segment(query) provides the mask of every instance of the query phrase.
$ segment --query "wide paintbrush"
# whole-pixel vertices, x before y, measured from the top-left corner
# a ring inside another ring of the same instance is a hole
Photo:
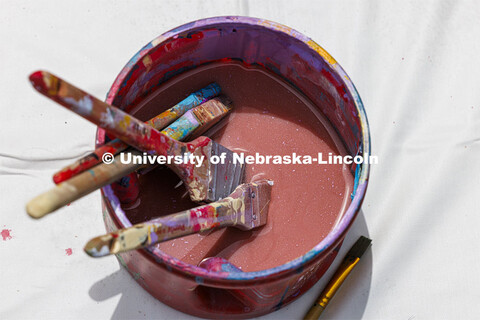
[[[208,100],[220,94],[221,90],[220,85],[213,83],[191,94],[186,98],[174,106],[163,112],[157,116],[146,122],[156,129],[161,130],[185,113]],[[114,155],[123,151],[129,146],[119,139],[115,139],[97,148],[91,153],[83,157],[72,164],[62,169],[53,175],[53,181],[57,184],[67,180],[80,173],[90,169],[101,162],[102,157],[106,152]],[[173,137],[175,140],[182,140],[175,137]]]
[[[249,230],[262,226],[266,223],[273,181],[262,180],[238,186],[234,192],[228,197],[213,203],[178,213],[161,217],[98,237],[94,238],[87,243],[84,249],[86,253],[93,257],[100,257],[146,247],[161,242],[212,229],[231,226],[244,230]]]
[[[177,156],[182,157],[189,155],[205,161],[198,163],[188,161],[178,164],[167,164],[184,182],[190,195],[191,200],[197,202],[212,202],[227,196],[243,181],[245,165],[234,161],[234,153],[206,137],[200,137],[188,143],[183,143],[169,137],[125,112],[94,97],[53,75],[44,71],[37,71],[30,76],[30,81],[36,90],[65,107],[104,129],[109,133],[138,149],[153,154],[173,157]],[[220,155],[225,159],[220,164],[213,164],[209,159],[214,155]]]
[[[27,205],[27,213],[34,218],[39,218],[72,202],[141,168],[142,164],[128,163],[122,163],[118,154],[110,164],[101,163],[93,167],[87,171],[76,175],[33,199]],[[161,131],[166,135],[181,140],[193,135],[200,135],[227,115],[231,110],[231,101],[224,97],[219,97],[208,101],[190,110],[168,127]],[[130,153],[132,157],[143,155],[140,151],[130,147],[123,152]]]

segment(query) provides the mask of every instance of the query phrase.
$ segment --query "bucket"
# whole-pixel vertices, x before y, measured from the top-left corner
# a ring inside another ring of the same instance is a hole
[[[370,154],[370,139],[367,118],[360,98],[352,82],[337,62],[321,47],[309,38],[290,28],[267,20],[245,17],[215,17],[192,22],[169,31],[150,42],[131,59],[117,77],[107,96],[106,102],[129,112],[159,86],[175,76],[199,66],[228,59],[240,61],[246,64],[259,66],[276,74],[305,95],[327,118],[342,140],[350,156]],[[235,268],[212,268],[190,265],[166,254],[154,246],[116,255],[120,262],[143,288],[160,301],[180,311],[204,318],[246,318],[258,316],[277,310],[298,298],[318,281],[334,260],[345,236],[360,209],[367,187],[369,171],[369,164],[365,162],[351,167],[352,172],[355,176],[355,184],[351,202],[337,224],[325,238],[308,252],[296,259],[270,269],[252,272],[243,272]],[[103,216],[108,233],[132,225],[122,208],[113,188],[111,184],[102,189]],[[106,138],[105,131],[98,129],[96,145],[104,144]]]

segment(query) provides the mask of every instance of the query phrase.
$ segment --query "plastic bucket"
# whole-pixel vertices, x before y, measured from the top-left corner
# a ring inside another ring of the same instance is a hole
[[[295,87],[311,100],[328,119],[343,141],[348,152],[352,156],[370,154],[370,139],[367,118],[360,98],[352,82],[340,66],[323,48],[307,37],[285,26],[265,20],[246,17],[215,17],[188,23],[163,34],[142,48],[127,64],[120,73],[108,93],[107,102],[128,111],[141,101],[160,85],[175,76],[198,66],[227,58],[242,61],[247,64],[258,65],[275,73]],[[292,261],[274,268],[255,272],[223,271],[209,270],[185,263],[168,255],[153,247],[121,254],[116,256],[142,287],[159,300],[176,309],[197,316],[209,318],[245,318],[257,316],[277,310],[299,297],[320,279],[333,261],[348,230],[357,215],[365,195],[369,172],[368,162],[351,167],[356,178],[353,197],[350,205],[336,226],[326,238],[304,255]],[[131,226],[111,186],[102,188],[103,211],[106,226],[108,231]],[[97,146],[105,141],[105,132],[99,128],[97,135]]]

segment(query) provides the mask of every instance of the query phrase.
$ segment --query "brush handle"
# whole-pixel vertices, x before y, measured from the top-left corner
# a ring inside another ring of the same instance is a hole
[[[147,123],[159,131],[164,128],[172,122],[193,108],[218,95],[221,91],[220,85],[212,83],[198,91],[191,94],[186,98],[171,108],[163,112],[157,116],[149,120]],[[102,156],[106,153],[116,154],[121,152],[128,148],[129,146],[119,139],[115,139],[100,147],[96,148],[92,153],[78,160],[74,163],[62,169],[53,175],[53,180],[55,184],[65,181],[78,174],[93,167],[101,162]],[[183,139],[170,135],[169,136],[177,140],[181,140]]]
[[[130,148],[130,149],[134,149],[119,139],[115,139],[95,149],[92,153],[80,159],[73,164],[62,169],[62,170],[55,174],[53,179],[56,184],[66,181],[74,176],[92,168],[96,165],[104,166],[106,164],[102,163],[101,164],[104,154],[109,153],[115,155]],[[200,124],[198,123],[187,126],[182,125],[182,131],[178,132],[171,128],[167,128],[160,132],[172,138],[180,141],[197,129]],[[131,164],[132,172],[142,167],[140,165],[135,165]],[[183,121],[181,118],[176,121]],[[115,166],[111,168],[114,170]]]
[[[87,243],[84,249],[86,253],[93,257],[100,257],[104,256],[146,247],[161,242],[196,233],[208,230],[215,228],[233,226],[241,222],[242,213],[240,208],[244,207],[242,199],[227,198],[220,201],[188,210],[158,218],[104,235],[94,238]]]
[[[221,90],[220,86],[216,83],[212,83],[198,91],[191,94],[185,99],[180,102],[176,105],[150,120],[146,123],[159,130],[162,129],[184,114],[186,112],[205,102],[210,99],[220,94]]]
[[[242,230],[249,230],[262,226],[266,223],[271,189],[271,181],[264,180],[240,185],[228,197],[213,203],[155,219],[94,238],[87,243],[84,249],[91,257],[100,257],[145,247],[160,242],[215,228],[233,226]]]
[[[185,113],[182,117],[160,132],[180,141],[183,140],[200,126],[201,124],[198,119],[193,112],[195,110],[190,110]]]
[[[34,218],[40,218],[90,193],[99,188],[112,183],[124,176],[132,172],[132,164],[122,164],[117,157],[111,165],[99,165],[77,175],[68,180],[57,185],[52,189],[40,195],[28,202],[26,210],[29,215]],[[141,155],[136,149],[131,152]]]
[[[342,261],[342,262],[329,282],[317,299],[314,304],[309,310],[303,319],[306,320],[317,320],[325,309],[330,301],[333,297],[344,281],[356,265],[360,260],[360,257],[348,256]]]
[[[206,146],[212,141],[206,137],[200,137],[193,141],[187,144],[176,141],[161,133],[155,129],[121,110],[102,101],[61,79],[45,71],[37,71],[30,76],[30,80],[37,91],[107,131],[107,132],[116,136],[128,144],[137,148],[143,151],[156,153],[158,155],[169,156],[182,155],[188,151],[192,151],[199,147]],[[178,165],[168,165],[181,177],[189,177],[193,170],[193,163],[183,163]]]
[[[112,164],[108,164],[102,163],[97,165],[85,172],[80,173],[71,178],[59,184],[55,187],[30,201],[27,205],[27,211],[33,218],[39,218],[78,199],[135,171],[143,167],[143,165],[131,162],[127,164],[120,163],[120,155],[116,155]],[[212,99],[199,106],[194,109],[189,111],[162,132],[169,137],[177,137],[181,139],[196,131],[200,126],[209,126],[217,122],[228,113],[231,109],[226,106],[218,99]],[[215,111],[215,115],[201,122],[195,119],[188,119],[187,114],[198,109],[201,110],[210,110]],[[130,146],[127,150],[131,157],[142,156],[142,153]],[[120,190],[132,190],[118,185],[116,185]],[[125,177],[130,180],[137,177]],[[118,196],[122,202],[121,192]],[[126,193],[131,196],[131,191]]]
[[[102,157],[107,153],[116,154],[123,151],[129,147],[129,146],[119,139],[115,139],[97,148],[91,153],[78,160],[74,163],[70,165],[63,168],[59,171],[53,175],[53,180],[56,185],[62,182],[66,181],[75,176],[85,171],[90,169],[96,165],[102,162]]]

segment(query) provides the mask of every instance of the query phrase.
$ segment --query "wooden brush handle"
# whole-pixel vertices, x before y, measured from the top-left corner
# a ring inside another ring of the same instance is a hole
[[[78,160],[73,164],[64,168],[53,176],[54,183],[57,184],[66,181],[74,176],[92,168],[96,165],[105,166],[106,164],[102,163],[102,157],[107,153],[115,155],[128,149],[134,150],[130,146],[119,139],[115,139],[97,148],[90,154]],[[184,130],[183,134],[187,135],[195,130],[195,126],[188,129],[190,130]],[[162,131],[162,133],[173,138],[177,138],[172,136],[176,132],[170,132]],[[132,172],[140,168],[140,165],[131,165]],[[179,141],[183,139],[175,139]],[[113,166],[111,169],[114,170]]]
[[[87,243],[84,249],[86,253],[93,257],[99,257],[108,255],[146,247],[161,242],[173,239],[195,233],[221,227],[233,226],[241,222],[241,214],[238,209],[242,207],[240,199],[227,198],[211,204],[184,211],[174,214],[158,218],[104,235],[94,238]]]
[[[118,180],[127,175],[141,168],[143,165],[131,162],[127,164],[121,163],[119,154],[114,159],[113,163],[109,164],[101,163],[84,172],[78,173],[73,177],[58,184],[53,188],[31,200],[27,205],[27,213],[34,218],[40,218],[98,189]],[[111,142],[118,141],[125,146],[132,157],[138,156],[142,156],[141,152],[125,144],[117,139]],[[193,132],[197,127],[191,126],[183,131],[186,134]],[[173,135],[176,131],[167,131],[164,133],[168,136]],[[107,146],[106,150],[110,151]]]
[[[34,218],[40,218],[90,193],[99,188],[114,182],[135,170],[141,166],[133,164],[122,164],[116,156],[114,163],[108,165],[104,164],[98,165],[87,171],[81,173],[68,180],[57,185],[52,189],[38,196],[30,201],[26,207],[27,213]],[[132,150],[132,153],[142,155],[138,150]]]
[[[93,191],[120,179],[125,176],[143,167],[143,165],[131,163],[125,164],[120,162],[120,154],[114,157],[114,162],[110,164],[101,163],[91,168],[86,172],[77,173],[73,178],[64,181],[52,189],[30,201],[27,206],[27,211],[33,218],[39,218],[53,211],[78,199]],[[169,137],[176,137],[182,139],[199,130],[199,128],[204,126],[208,127],[217,122],[226,115],[231,109],[225,105],[221,100],[215,98],[194,109],[187,112],[183,116],[162,132]],[[208,118],[200,122],[196,120],[186,121],[181,121],[189,113],[198,109],[206,111],[212,111],[215,115]],[[104,146],[113,145],[113,149],[125,146],[129,147],[126,152],[132,157],[142,156],[141,152],[124,144],[119,140],[117,139]],[[114,152],[108,147],[104,149],[113,154]],[[117,195],[122,202],[122,192]],[[129,176],[130,182],[137,177]],[[127,190],[122,187],[116,186],[122,191]],[[94,156],[101,158],[100,152]],[[114,141],[119,141],[119,145]],[[95,152],[103,149],[99,148]]]
[[[115,139],[97,148],[91,153],[78,160],[74,163],[62,169],[53,175],[53,180],[56,185],[67,180],[95,166],[102,162],[102,157],[107,153],[116,154],[125,150],[130,147],[122,141],[118,139]]]
[[[143,151],[152,152],[153,150],[156,154],[165,156],[174,155],[180,155],[189,150],[192,150],[209,143],[210,139],[206,137],[201,137],[188,144],[182,143],[170,138],[148,125],[121,110],[102,101],[61,79],[45,71],[37,71],[30,76],[30,80],[36,90],[70,110],[97,125],[127,143]],[[190,166],[181,164],[177,166],[173,165],[171,167],[181,176],[189,173]]]
[[[191,94],[186,98],[171,108],[165,111],[148,121],[147,123],[156,129],[161,130],[188,111],[195,107],[216,96],[220,93],[221,89],[218,84],[212,83],[198,91]],[[53,175],[53,180],[55,184],[57,184],[67,180],[76,175],[93,167],[101,162],[102,156],[106,153],[116,154],[123,151],[129,146],[117,138],[97,148],[90,154],[80,159],[74,163],[62,169]],[[171,137],[179,141],[183,139],[178,139],[169,135]]]
[[[188,111],[214,97],[220,94],[221,90],[220,86],[216,83],[212,83],[198,91],[191,94],[185,99],[171,108],[163,112],[157,116],[149,120],[147,124],[158,130],[161,130]]]

